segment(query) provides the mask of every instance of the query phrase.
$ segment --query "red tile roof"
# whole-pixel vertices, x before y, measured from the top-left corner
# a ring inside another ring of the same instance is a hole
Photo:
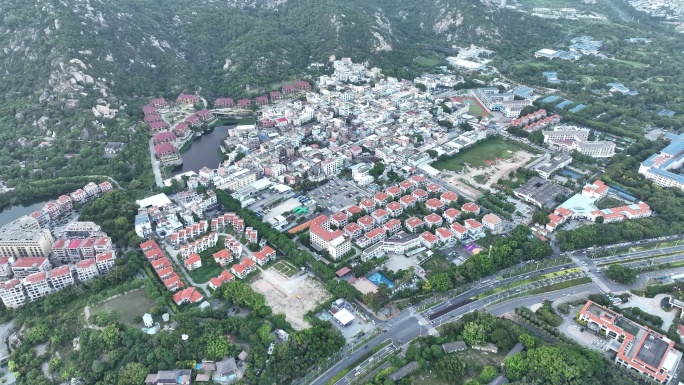
[[[438,223],[442,221],[442,217],[435,213],[432,213],[424,217],[424,221],[428,223]]]
[[[474,213],[478,212],[480,208],[479,207],[478,205],[472,202],[467,202],[467,203],[463,205],[461,209],[466,212],[473,213]]]

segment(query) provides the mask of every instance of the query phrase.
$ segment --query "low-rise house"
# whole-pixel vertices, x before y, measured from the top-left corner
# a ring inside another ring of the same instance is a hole
[[[183,282],[181,281],[179,276],[174,272],[167,278],[163,280],[163,283],[167,289],[167,290],[171,291],[175,291],[184,286]]]
[[[176,102],[176,103],[181,104],[192,104],[199,103],[201,100],[199,96],[191,94],[182,94],[177,97]]]
[[[375,222],[376,223],[380,225],[384,224],[388,219],[389,219],[390,215],[388,211],[384,209],[376,209],[371,215]]]
[[[374,195],[374,200],[377,206],[382,207],[386,205],[389,198],[389,197],[390,196],[383,192],[379,192]]]
[[[178,369],[174,370],[166,370],[160,371],[155,374],[148,374],[145,380],[145,385],[190,385],[192,372],[190,369]]]
[[[472,202],[466,202],[461,208],[462,213],[466,213],[474,215],[478,215],[480,212],[480,207],[476,204]]]
[[[401,222],[397,219],[391,219],[388,221],[382,226],[383,230],[390,235],[393,235],[397,233],[401,230]]]
[[[440,184],[434,183],[429,183],[428,185],[427,183],[426,189],[428,193],[439,193],[443,191],[444,190],[442,186]]]
[[[234,281],[235,277],[232,273],[227,270],[223,270],[221,274],[218,276],[211,279],[210,280],[208,286],[213,289],[215,290],[219,287],[225,283],[229,283]]]
[[[399,198],[402,194],[402,189],[396,186],[390,186],[386,191],[386,193],[389,197],[394,198]]]
[[[445,205],[449,205],[453,202],[457,202],[458,198],[457,194],[451,191],[446,191],[441,194],[440,199]]]
[[[176,293],[173,297],[173,301],[178,305],[185,303],[196,303],[200,301],[204,298],[202,294],[193,287],[190,286]]]
[[[474,219],[468,219],[466,220],[465,221],[465,227],[468,228],[469,233],[474,236],[478,235],[483,233],[483,225],[478,221]]]
[[[241,279],[250,273],[256,270],[254,262],[250,258],[245,258],[238,264],[234,264],[230,270],[237,278]]]
[[[214,259],[217,264],[223,267],[227,266],[233,259],[232,254],[227,249],[223,249],[218,252],[213,254]]]
[[[467,346],[465,342],[463,341],[453,341],[455,342],[451,342],[443,344],[442,343],[442,348],[445,354],[449,354],[455,352],[463,351],[466,350]]]
[[[409,232],[414,233],[418,231],[423,227],[424,223],[422,220],[416,217],[412,217],[407,219],[404,223],[404,224],[406,228]]]
[[[332,215],[330,219],[332,224],[338,227],[339,228],[344,226],[347,224],[348,216],[345,212],[340,211]]]
[[[427,200],[426,205],[426,206],[429,210],[433,212],[444,209],[445,205],[441,200],[434,198]]]
[[[387,204],[386,209],[391,217],[396,217],[400,216],[403,212],[403,207],[401,203],[399,202],[389,202],[391,203]]]
[[[435,232],[441,242],[447,244],[447,243],[451,243],[455,238],[454,233],[450,230],[448,228],[442,227],[438,227]]]
[[[185,268],[189,271],[191,271],[201,267],[202,265],[201,257],[197,254],[193,252],[184,262]]]
[[[461,212],[458,210],[454,208],[449,208],[442,215],[447,222],[451,224],[455,222],[461,216]]]
[[[97,255],[95,258],[97,267],[100,273],[100,274],[104,274],[110,271],[115,265],[115,261],[116,257],[114,251],[109,251],[109,252]]]
[[[357,224],[361,227],[364,232],[369,231],[373,229],[375,225],[375,221],[372,216],[367,215],[365,216],[360,218],[357,222]]]
[[[484,215],[482,219],[482,223],[485,227],[485,228],[489,229],[494,232],[498,231],[501,229],[502,225],[502,220],[496,215],[492,213],[487,213],[489,214]]]
[[[344,226],[344,234],[351,239],[354,239],[360,236],[363,232],[362,227],[357,223],[355,221]]]
[[[374,199],[373,199],[367,198],[369,199],[365,199],[360,202],[359,206],[368,213],[372,212],[376,207],[376,203]]]
[[[440,226],[443,222],[443,220],[441,216],[435,213],[432,213],[423,218],[425,224],[428,228],[434,226]]]
[[[454,222],[450,227],[453,232],[455,237],[459,240],[462,240],[467,236],[468,232],[468,228],[457,222]]]
[[[276,259],[276,253],[274,249],[267,245],[259,251],[252,253],[251,259],[255,262],[260,266],[262,266],[268,262]]]
[[[420,365],[416,361],[412,361],[398,370],[388,376],[388,379],[394,382],[398,381],[419,369]]]
[[[427,231],[426,231],[421,234],[421,239],[420,241],[423,246],[429,249],[437,245],[439,241],[439,238],[435,235]]]
[[[416,198],[411,195],[405,195],[400,198],[400,202],[404,208],[410,207],[414,206],[417,200]]]
[[[428,194],[425,190],[421,189],[415,189],[411,194],[417,201],[422,202],[426,202],[428,198]]]
[[[379,242],[386,238],[386,235],[384,229],[379,227],[368,232],[358,239],[357,242],[360,247],[367,247]]]

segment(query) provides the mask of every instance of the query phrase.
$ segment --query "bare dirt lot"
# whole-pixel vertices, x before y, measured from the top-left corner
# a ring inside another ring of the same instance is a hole
[[[267,303],[272,309],[274,313],[281,313],[285,314],[286,318],[292,325],[294,329],[299,330],[305,329],[309,327],[309,323],[304,320],[304,314],[317,306],[320,302],[328,297],[328,293],[320,283],[304,275],[289,279],[272,269],[268,269],[263,271],[259,278],[255,279],[251,284],[252,288],[265,295]]]
[[[509,159],[499,161],[494,165],[482,167],[465,167],[465,172],[461,173],[450,173],[444,176],[443,179],[454,185],[472,198],[477,198],[481,193],[476,189],[461,182],[457,179],[463,179],[476,186],[483,188],[490,189],[491,184],[495,183],[502,178],[507,179],[510,172],[522,167],[532,159],[533,155],[525,151],[516,151]],[[485,183],[478,183],[475,178],[479,176],[485,179]]]

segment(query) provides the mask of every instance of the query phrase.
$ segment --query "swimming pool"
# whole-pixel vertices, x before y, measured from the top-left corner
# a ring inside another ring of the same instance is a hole
[[[376,272],[376,273],[368,277],[367,279],[373,283],[377,286],[378,286],[382,283],[388,284],[387,285],[389,289],[393,289],[394,285],[392,281],[390,280],[380,272]]]

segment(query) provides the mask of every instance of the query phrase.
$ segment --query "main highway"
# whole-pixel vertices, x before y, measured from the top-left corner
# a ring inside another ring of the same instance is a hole
[[[485,278],[478,282],[469,290],[453,298],[447,299],[423,312],[411,307],[405,309],[380,326],[386,330],[362,346],[353,350],[311,382],[315,385],[323,385],[337,374],[357,361],[380,345],[390,342],[395,346],[401,346],[421,335],[436,334],[434,327],[457,319],[471,311],[483,309],[490,303],[491,299],[480,299],[472,301],[470,299],[488,291],[522,280],[577,267],[581,268],[594,282],[552,292],[506,300],[486,309],[494,315],[501,315],[521,306],[528,306],[546,299],[554,300],[563,297],[605,292],[616,292],[630,289],[633,285],[624,285],[613,282],[596,272],[597,264],[618,262],[627,264],[631,260],[651,257],[655,260],[663,259],[668,262],[673,260],[678,261],[684,260],[684,245],[679,245],[594,259],[587,257],[588,250],[575,251],[567,254],[573,262],[554,267],[539,270],[499,280],[496,275]],[[361,374],[357,370],[352,370],[335,384],[347,385]],[[661,271],[639,275],[636,285],[641,285],[651,278],[666,274]],[[638,242],[605,247],[604,251],[617,247],[627,247],[644,245]],[[648,241],[652,242],[681,239],[680,235]],[[656,255],[678,253],[657,259]],[[378,354],[387,354],[387,350],[383,348]],[[684,268],[679,268],[677,272],[684,272]]]

